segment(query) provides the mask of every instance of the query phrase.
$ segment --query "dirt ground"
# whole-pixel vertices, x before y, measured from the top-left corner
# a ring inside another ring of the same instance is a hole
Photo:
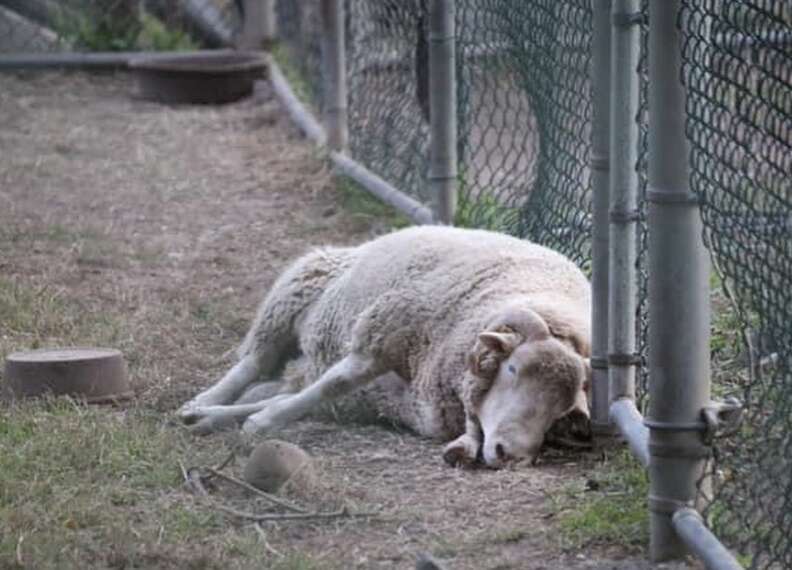
[[[136,396],[132,406],[160,414],[165,431],[186,433],[171,417],[178,404],[218,377],[230,362],[225,354],[241,340],[260,296],[287,262],[314,244],[355,244],[388,229],[386,222],[342,208],[335,180],[315,149],[301,139],[264,84],[251,99],[223,107],[165,107],[131,98],[132,84],[127,76],[42,74],[25,76],[0,75],[0,280],[15,291],[28,290],[78,309],[71,319],[102,323],[100,328],[74,325],[68,336],[41,316],[37,331],[0,320],[0,358],[13,350],[68,341],[80,344],[108,342],[125,351]],[[557,529],[558,498],[569,488],[584,489],[597,465],[598,455],[548,454],[541,465],[496,471],[457,471],[442,464],[439,445],[393,428],[317,419],[302,421],[277,435],[302,446],[317,459],[321,482],[302,499],[378,513],[370,518],[265,523],[261,528],[223,516],[216,531],[252,537],[254,547],[227,564],[226,554],[204,546],[205,539],[185,533],[179,545],[186,557],[205,549],[200,563],[194,558],[148,558],[148,563],[99,562],[93,567],[374,568],[413,568],[418,552],[430,552],[449,569],[648,568],[639,550],[618,540],[570,549]],[[234,433],[199,438],[186,434],[188,452],[221,459],[240,442]],[[17,546],[0,567],[44,567],[46,561],[27,563],[22,532],[0,521],[0,534]],[[184,502],[192,499],[183,485],[156,491]],[[143,509],[149,519],[166,516],[142,505],[114,512],[132,517]],[[142,551],[152,546],[143,539],[130,547]],[[238,474],[243,461],[240,457],[228,469]],[[72,540],[79,560],[82,538]],[[0,487],[0,502],[14,503]]]

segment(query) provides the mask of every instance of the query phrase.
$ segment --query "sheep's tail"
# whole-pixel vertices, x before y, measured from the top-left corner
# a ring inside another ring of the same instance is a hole
[[[260,305],[253,323],[237,352],[240,360],[251,353],[255,354],[263,375],[269,376],[287,359],[298,351],[298,342],[296,324],[303,313],[309,307],[320,297],[330,283],[348,267],[353,256],[354,248],[321,248],[313,251],[300,258],[283,272],[275,282]]]

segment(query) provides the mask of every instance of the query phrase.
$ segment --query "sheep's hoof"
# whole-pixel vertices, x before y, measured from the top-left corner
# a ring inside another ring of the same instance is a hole
[[[198,412],[198,407],[193,401],[189,401],[176,411],[176,415],[184,424],[189,425],[195,424],[201,420],[201,416]]]
[[[454,467],[462,467],[469,468],[474,466],[477,460],[479,444],[467,436],[462,436],[445,446],[443,453],[443,458],[446,463]]]
[[[204,408],[212,404],[201,400],[200,398],[196,397],[184,403],[176,412],[176,416],[181,419],[182,422],[188,425],[194,424],[205,418]]]
[[[251,418],[248,418],[244,423],[242,427],[242,431],[247,434],[252,435],[258,435],[267,433],[272,430],[272,426],[255,421]]]

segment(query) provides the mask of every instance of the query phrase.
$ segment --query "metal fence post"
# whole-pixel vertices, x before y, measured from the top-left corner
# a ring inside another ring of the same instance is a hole
[[[611,72],[611,0],[592,0],[593,21],[592,83],[593,108],[592,117],[592,138],[590,164],[592,175],[593,199],[592,258],[592,354],[591,359],[592,373],[591,404],[592,430],[595,437],[611,435],[613,431],[609,418],[610,396],[607,359],[609,328],[608,322],[609,302],[609,237],[608,214],[610,199],[610,94]]]
[[[265,49],[269,49],[273,47],[277,40],[278,31],[277,26],[276,0],[260,0],[262,3],[262,44]]]
[[[237,40],[236,44],[239,49],[252,50],[257,50],[263,48],[264,36],[264,21],[263,4],[265,0],[243,0],[242,5],[242,28]]]
[[[455,0],[431,0],[429,12],[430,132],[430,166],[429,179],[433,193],[433,210],[438,221],[445,224],[454,224],[457,199],[457,128],[455,30]]]
[[[640,49],[640,0],[613,0],[612,7],[611,112],[610,145],[612,157],[610,184],[610,271],[609,322],[610,328],[608,361],[611,397],[614,402],[620,399],[635,401],[636,351],[637,263],[637,226],[639,215],[637,200],[638,190],[637,156],[639,135],[637,119],[639,96],[639,84],[638,65]]]
[[[346,65],[345,56],[345,25],[344,0],[321,0],[320,4],[322,27],[322,49],[325,95],[324,119],[328,145],[331,150],[341,152],[345,150],[348,142]]]
[[[685,92],[680,80],[681,46],[677,22],[681,0],[650,0],[649,65],[649,187],[647,192],[649,233],[649,347],[650,403],[647,425],[650,430],[650,557],[655,562],[681,557],[687,551],[672,527],[672,514],[680,508],[694,505],[696,488],[708,450],[703,441],[702,409],[708,401],[710,393],[709,340],[709,259],[702,240],[702,225],[697,201],[689,187],[688,148],[685,133]]]

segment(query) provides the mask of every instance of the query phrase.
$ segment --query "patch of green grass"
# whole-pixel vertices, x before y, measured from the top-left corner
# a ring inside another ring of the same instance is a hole
[[[473,199],[461,191],[455,215],[455,226],[462,227],[484,229],[495,231],[508,231],[514,228],[519,215],[519,209],[503,205],[494,197],[485,195]]]
[[[368,222],[374,219],[381,220],[394,229],[404,228],[410,225],[410,221],[396,209],[380,200],[364,189],[354,181],[345,177],[337,177],[337,188],[339,204],[343,209],[354,217]]]
[[[99,238],[98,233],[83,230],[78,231],[60,224],[52,224],[47,226],[34,229],[27,228],[23,229],[18,227],[8,226],[4,226],[0,227],[0,246],[11,244],[16,245],[39,241],[44,241],[65,244],[70,244],[82,240]]]
[[[563,547],[578,550],[594,544],[617,544],[625,548],[644,549],[648,539],[648,511],[646,507],[648,488],[648,477],[642,466],[635,461],[627,450],[620,450],[617,454],[598,465],[590,475],[587,486],[592,489],[568,488],[558,495],[552,497],[559,532],[558,537]]]
[[[93,314],[85,307],[64,298],[59,290],[47,285],[27,284],[15,279],[0,277],[0,321],[3,325],[3,335],[0,339],[0,354],[22,348],[37,348],[50,344],[88,344],[111,345],[118,340],[121,333],[121,322],[113,316],[105,313]]]
[[[138,35],[136,39],[136,48],[146,51],[180,51],[195,50],[200,47],[189,35],[178,27],[172,25],[168,26],[163,21],[149,13],[143,11],[139,18],[141,27]]]
[[[74,47],[89,51],[175,51],[196,49],[199,47],[181,27],[174,23],[167,23],[141,8],[134,2],[114,0],[94,0],[93,4],[77,9],[61,9],[54,19],[54,25],[57,32],[66,42]]]
[[[442,537],[437,537],[435,543],[431,548],[431,554],[441,559],[453,558],[459,555],[460,551],[460,546]]]
[[[527,530],[520,528],[500,528],[502,529],[497,529],[487,536],[486,543],[491,544],[511,544],[519,542],[528,536]]]
[[[113,315],[105,313],[94,313],[73,301],[65,299],[59,290],[47,285],[27,284],[15,279],[0,277],[0,322],[3,326],[3,334],[0,338],[0,355],[15,349],[33,349],[52,344],[67,345],[112,345],[119,339],[122,329],[122,322]]]
[[[324,570],[332,568],[334,566],[328,566],[328,563],[301,553],[291,553],[276,561],[269,567],[272,570]]]
[[[182,552],[170,567],[190,567],[189,561],[198,556],[196,542],[225,546],[227,523],[217,512],[205,509],[183,491],[181,464],[188,465],[195,461],[209,462],[206,453],[193,448],[195,442],[184,431],[170,428],[161,414],[148,410],[134,408],[122,411],[106,407],[86,407],[64,398],[15,403],[0,410],[0,518],[3,522],[0,534],[0,567],[12,566],[20,551],[27,567],[43,568],[110,567],[148,567],[145,561],[156,545],[163,550],[155,556],[165,556],[169,549],[183,549],[181,545],[191,541],[196,552]]]
[[[271,55],[285,77],[296,97],[303,103],[309,106],[314,105],[314,90],[311,86],[308,80],[301,71],[298,65],[283,45],[275,45],[271,51]]]

